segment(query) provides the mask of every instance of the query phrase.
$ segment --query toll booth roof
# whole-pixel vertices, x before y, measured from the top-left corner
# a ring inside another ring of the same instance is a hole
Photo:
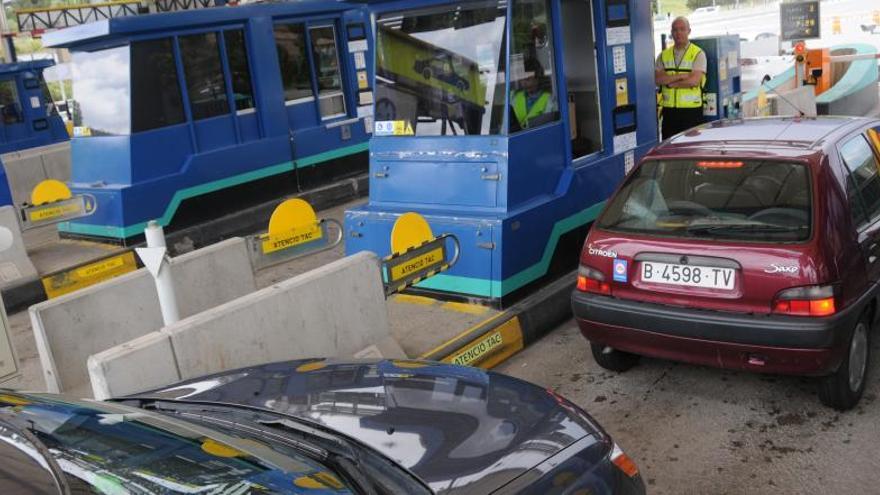
[[[48,59],[41,59],[43,60],[23,61],[14,63],[0,64],[0,75],[14,74],[30,70],[43,69],[54,65],[55,61]]]
[[[342,2],[330,2],[323,0],[304,0],[304,1],[255,4],[246,6],[222,7],[132,16],[110,18],[43,34],[43,45],[47,47],[70,49],[96,42],[112,42],[118,40],[127,40],[130,36],[151,32],[173,31],[182,29],[221,25],[225,23],[241,22],[253,17],[271,17],[291,15],[301,16],[339,12],[356,8],[358,6]]]

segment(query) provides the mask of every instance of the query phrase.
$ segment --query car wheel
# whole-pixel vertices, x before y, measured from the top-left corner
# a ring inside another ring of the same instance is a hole
[[[592,354],[595,360],[602,368],[613,371],[620,372],[624,372],[635,366],[638,362],[640,357],[637,355],[618,350],[602,344],[590,343]]]
[[[819,396],[822,403],[837,410],[844,411],[853,408],[859,401],[864,391],[870,354],[870,331],[867,317],[863,316],[857,324],[848,343],[848,347],[845,357],[838,370],[832,375],[822,378],[819,389]]]

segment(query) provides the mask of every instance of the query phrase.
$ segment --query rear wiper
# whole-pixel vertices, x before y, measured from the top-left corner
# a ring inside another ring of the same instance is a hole
[[[769,224],[698,224],[696,225],[690,225],[685,228],[689,232],[702,232],[711,233],[727,231],[736,232],[796,232],[807,228],[807,226],[788,226]]]

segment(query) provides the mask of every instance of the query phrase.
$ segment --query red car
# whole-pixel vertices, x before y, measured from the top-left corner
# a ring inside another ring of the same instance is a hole
[[[819,397],[824,404],[844,411],[855,406],[864,391],[869,359],[871,330],[879,315],[880,261],[880,119],[822,117],[818,118],[778,118],[714,122],[694,129],[659,144],[627,177],[590,230],[581,254],[577,285],[572,297],[574,314],[599,366],[621,372],[635,365],[640,355],[731,369],[820,377]]]

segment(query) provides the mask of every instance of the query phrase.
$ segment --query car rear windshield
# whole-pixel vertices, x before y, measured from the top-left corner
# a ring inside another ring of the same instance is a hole
[[[774,161],[742,160],[718,160],[685,160],[647,161],[638,168],[613,199],[597,224],[604,230],[660,235],[665,237],[704,238],[760,242],[796,242],[810,238],[811,202],[809,168],[802,164]]]

